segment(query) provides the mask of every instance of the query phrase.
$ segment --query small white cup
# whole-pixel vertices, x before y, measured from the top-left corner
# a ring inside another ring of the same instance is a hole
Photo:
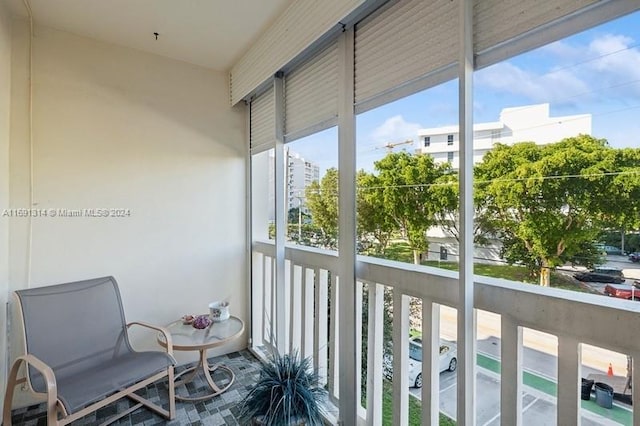
[[[213,322],[219,322],[227,320],[230,316],[229,309],[229,303],[222,301],[213,301],[209,305],[210,316]]]

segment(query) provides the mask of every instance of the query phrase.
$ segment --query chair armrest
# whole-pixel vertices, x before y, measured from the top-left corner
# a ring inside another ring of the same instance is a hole
[[[173,358],[173,349],[172,338],[170,333],[166,327],[158,326],[144,322],[136,321],[127,324],[127,329],[133,325],[138,325],[143,327],[152,329],[160,332],[163,334],[166,344],[166,349],[168,354]]]
[[[57,393],[57,385],[54,372],[48,365],[33,355],[31,354],[24,354],[26,355],[19,356],[16,360],[17,363],[20,360],[26,363],[28,367],[30,365],[32,366],[41,373],[45,381],[47,393],[52,392],[55,394]]]
[[[54,372],[47,364],[31,354],[25,354],[16,358],[10,371],[7,383],[7,387],[5,395],[3,413],[3,421],[5,425],[11,425],[11,408],[15,386],[19,383],[17,376],[22,363],[26,364],[26,373],[28,376],[28,369],[29,365],[33,366],[42,375],[46,385],[47,407],[47,420],[48,424],[56,424],[51,422],[57,422],[56,405],[57,407],[57,385]]]

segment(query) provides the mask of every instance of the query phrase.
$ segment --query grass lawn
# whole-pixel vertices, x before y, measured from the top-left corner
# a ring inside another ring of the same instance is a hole
[[[533,284],[538,284],[537,278],[531,277],[528,270],[524,267],[516,265],[475,263],[474,268],[475,274]],[[406,242],[397,240],[390,244],[384,254],[379,256],[387,259],[410,263],[413,263],[413,254]],[[573,280],[565,275],[558,273],[552,272],[551,277],[551,287],[583,292],[588,291],[583,288]],[[459,266],[457,262],[447,261],[430,261],[422,261],[422,265],[457,271]]]
[[[392,416],[393,408],[393,396],[392,383],[387,380],[383,380],[383,425],[393,425],[393,420]],[[421,401],[410,395],[409,398],[409,425],[419,426],[421,423]],[[441,413],[439,423],[442,426],[453,426],[457,424],[454,421]]]
[[[413,253],[406,242],[399,240],[395,240],[389,244],[385,251],[384,255],[379,255],[371,254],[372,256],[381,257],[386,259],[399,261],[406,262],[413,262]]]

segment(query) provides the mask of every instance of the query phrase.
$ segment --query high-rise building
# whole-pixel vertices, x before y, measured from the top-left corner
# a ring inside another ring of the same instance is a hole
[[[319,182],[320,178],[320,170],[319,165],[304,158],[299,154],[289,149],[285,149],[287,166],[286,170],[287,196],[287,211],[302,205],[302,209],[303,213],[308,214],[305,201],[305,189],[312,182]],[[275,182],[274,177],[274,163],[273,159],[274,153],[272,149],[269,154],[270,158],[269,165],[269,220],[274,220],[275,216],[275,199],[274,186]]]
[[[480,162],[486,153],[492,149],[495,143],[499,143],[511,145],[517,142],[532,141],[538,144],[547,144],[580,134],[592,134],[591,114],[550,117],[549,112],[549,104],[540,104],[502,109],[498,122],[476,123],[473,127],[474,141],[473,157],[474,163]],[[417,152],[431,155],[437,163],[450,162],[455,170],[459,168],[459,125],[441,127],[418,130],[419,146]]]
[[[305,188],[313,182],[319,182],[320,176],[320,169],[318,165],[300,156],[300,155],[288,149],[287,154],[287,190],[288,202],[287,204],[288,210],[302,206],[303,213],[307,213],[304,200],[305,196]]]

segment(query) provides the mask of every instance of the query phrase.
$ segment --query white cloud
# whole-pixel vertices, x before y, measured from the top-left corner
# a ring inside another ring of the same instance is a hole
[[[407,122],[402,115],[397,115],[387,119],[379,126],[372,131],[370,140],[378,147],[381,147],[389,143],[403,142],[409,139],[414,140],[417,136],[417,132],[422,126],[418,123]]]
[[[502,62],[480,71],[476,75],[475,80],[478,85],[482,85],[497,91],[524,96],[535,102],[553,102],[563,104],[572,104],[576,102],[575,96],[589,91],[588,85],[579,77],[566,68],[544,74],[539,74],[525,70],[509,62]]]
[[[594,101],[615,96],[620,100],[632,98],[636,100],[640,93],[640,49],[634,46],[634,39],[623,35],[601,34],[587,44],[575,45],[562,41],[555,42],[541,48],[539,52],[550,56],[545,60],[552,60],[556,67],[541,73],[522,68],[510,62],[502,62],[480,71],[475,75],[477,84],[499,92],[523,96],[534,102],[549,102],[559,105],[577,105],[589,100]]]
[[[570,44],[564,41],[560,40],[549,44],[540,48],[541,53],[554,55],[554,56],[563,61],[569,61],[574,62],[577,60],[583,59],[584,54],[584,50]]]
[[[621,83],[636,80],[640,80],[640,49],[632,47],[633,39],[620,35],[607,34],[595,39],[590,43],[588,49],[591,57],[598,57],[600,58],[589,62],[589,67],[594,71],[598,73],[598,77],[610,83]],[[640,86],[635,84],[636,93],[640,93]]]

